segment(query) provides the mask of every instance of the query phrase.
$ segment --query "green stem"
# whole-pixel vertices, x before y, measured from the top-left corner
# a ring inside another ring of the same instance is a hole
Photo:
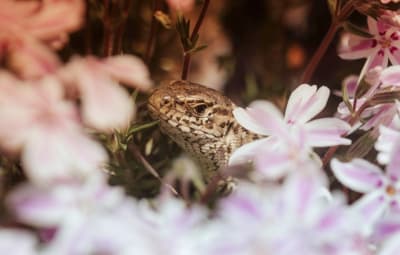
[[[200,29],[204,19],[207,12],[208,7],[210,3],[210,0],[204,0],[203,6],[194,28],[190,37],[191,42],[192,42],[198,37],[198,33]],[[184,57],[182,70],[181,79],[183,80],[187,80],[190,66],[191,58],[191,53],[185,52],[184,53]]]

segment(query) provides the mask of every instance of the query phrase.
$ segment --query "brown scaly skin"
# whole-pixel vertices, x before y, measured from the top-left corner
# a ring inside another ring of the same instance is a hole
[[[243,144],[259,139],[259,135],[252,133],[241,126],[235,119],[232,113],[233,109],[236,107],[231,100],[217,91],[204,86],[186,81],[172,81],[170,84],[161,86],[153,91],[148,101],[148,107],[151,117],[160,121],[160,129],[200,163],[204,170],[203,174],[206,180],[210,180],[215,174],[217,170],[227,165],[231,153]]]

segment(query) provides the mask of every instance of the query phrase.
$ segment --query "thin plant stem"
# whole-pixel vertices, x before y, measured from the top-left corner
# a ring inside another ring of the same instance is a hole
[[[208,9],[209,3],[210,5],[210,0],[204,0],[203,6],[199,16],[191,34],[190,39],[193,42],[198,36],[198,34]],[[190,66],[191,58],[191,53],[184,52],[184,57],[182,70],[181,79],[183,80],[187,80]]]
[[[115,34],[111,26],[110,16],[111,12],[111,7],[112,3],[108,0],[104,0],[104,15],[103,24],[104,28],[103,45],[103,56],[108,57],[106,56],[111,56],[113,53],[114,44],[114,40]]]
[[[320,44],[318,48],[313,55],[303,74],[301,78],[301,83],[309,83],[312,77],[322,58],[325,54],[342,22],[344,20],[352,13],[354,9],[353,5],[354,5],[356,0],[350,1],[346,3],[340,11],[337,10],[333,18],[329,28],[325,36]],[[337,7],[338,9],[338,4]]]
[[[157,34],[158,27],[158,23],[154,15],[156,11],[160,8],[159,5],[160,5],[159,0],[153,0],[153,4],[152,17],[150,27],[150,31],[146,47],[144,58],[145,62],[148,64],[150,63],[154,48],[155,41]]]
[[[137,146],[133,144],[130,144],[128,148],[132,153],[143,165],[147,171],[151,174],[157,179],[159,180],[162,185],[163,185],[168,189],[175,195],[179,195],[179,194],[173,186],[168,183],[164,182],[163,180],[158,173],[145,158],[142,154]]]

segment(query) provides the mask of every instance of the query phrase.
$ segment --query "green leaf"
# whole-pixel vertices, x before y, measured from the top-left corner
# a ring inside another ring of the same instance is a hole
[[[373,132],[374,131],[369,131],[360,137],[353,143],[352,144],[347,151],[345,156],[346,160],[350,160],[356,158],[361,158],[367,155],[369,152],[373,147],[377,138],[376,137]]]
[[[350,102],[350,101],[347,89],[346,90],[346,85],[345,87],[343,83],[342,90],[342,97],[343,101],[348,109],[352,114],[353,110],[353,107],[351,103]]]
[[[347,21],[343,23],[343,25],[344,29],[353,34],[363,37],[368,38],[372,38],[373,36],[365,29],[348,21]]]
[[[400,100],[400,90],[390,90],[386,91],[383,91],[375,94],[370,100],[370,105],[375,105],[387,103],[394,103],[396,99],[397,100]]]

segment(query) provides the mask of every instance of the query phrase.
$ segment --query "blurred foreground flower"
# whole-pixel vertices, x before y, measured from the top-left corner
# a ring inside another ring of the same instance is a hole
[[[21,152],[22,163],[27,175],[35,184],[47,186],[51,183],[79,180],[94,172],[98,172],[100,167],[104,165],[107,160],[107,155],[102,146],[86,136],[81,126],[77,109],[71,102],[65,100],[62,86],[57,79],[49,77],[36,82],[23,82],[7,73],[0,73],[0,118],[1,122],[0,129],[0,144],[3,149],[14,155]]]
[[[283,187],[270,190],[255,185],[241,186],[229,197],[223,201],[219,210],[219,216],[215,224],[221,227],[221,231],[229,231],[229,235],[223,233],[211,246],[213,251],[206,254],[270,254],[279,255],[302,254],[322,254],[331,255],[354,254],[366,254],[366,247],[359,234],[358,229],[359,219],[348,210],[346,205],[340,197],[335,196],[332,202],[325,201],[318,195],[321,188],[320,184],[299,174],[288,177]]]
[[[400,140],[397,140],[396,148],[392,151],[390,163],[389,161],[384,174],[378,166],[376,166],[363,159],[355,159],[347,163],[343,163],[334,158],[331,162],[331,167],[337,179],[344,185],[354,191],[366,194],[354,204],[354,208],[362,214],[367,232],[384,214],[390,213],[400,213],[400,171],[399,167],[400,163]]]
[[[303,84],[293,91],[289,98],[284,117],[273,104],[266,101],[254,101],[246,110],[242,108],[236,108],[233,113],[238,122],[244,127],[251,131],[268,137],[246,144],[234,152],[230,159],[230,164],[234,164],[246,160],[254,159],[256,169],[262,172],[269,178],[281,178],[287,171],[298,170],[299,166],[305,166],[304,169],[310,169],[309,165],[315,163],[315,159],[311,159],[312,147],[323,147],[343,144],[347,145],[351,143],[351,140],[340,137],[350,129],[350,126],[344,121],[334,118],[323,118],[309,121],[325,108],[329,95],[329,89],[325,87],[321,87],[317,91],[317,87]]]
[[[0,3],[0,59],[6,58],[8,64],[12,69],[25,78],[38,78],[46,74],[54,72],[58,68],[60,64],[57,56],[53,53],[51,48],[59,49],[64,45],[68,38],[67,33],[77,30],[82,25],[84,14],[84,1],[80,0],[47,0],[41,1],[37,0],[27,1],[3,0]]]
[[[175,10],[182,12],[189,12],[193,9],[195,2],[194,0],[167,0],[167,5],[168,3],[169,7]]]
[[[98,59],[94,57],[79,58],[77,57],[72,60],[63,68],[59,72],[61,79],[66,86],[67,90],[73,91],[77,91],[82,103],[82,118],[84,123],[91,127],[104,132],[111,132],[115,129],[120,129],[127,128],[134,115],[134,103],[127,92],[117,82],[121,82],[130,87],[142,90],[148,90],[152,85],[149,72],[143,61],[134,56],[125,55],[123,56],[115,56],[102,59]]]
[[[12,229],[0,228],[0,254],[10,254],[11,251],[13,255],[37,255],[37,241],[33,234],[23,230]]]
[[[368,70],[377,66],[387,67],[389,60],[393,64],[400,64],[400,28],[392,26],[380,20],[376,21],[371,17],[367,17],[369,33],[372,35],[372,38],[364,37],[347,33],[343,35],[339,49],[339,57],[346,59],[351,59],[368,58],[361,72],[360,77],[361,78],[365,75]]]

